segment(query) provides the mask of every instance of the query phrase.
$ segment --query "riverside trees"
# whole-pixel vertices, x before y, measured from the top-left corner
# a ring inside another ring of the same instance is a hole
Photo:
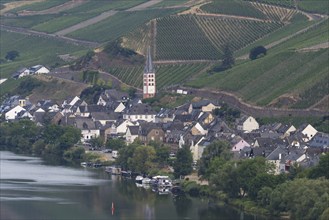
[[[309,169],[298,169],[296,175],[285,174],[275,175],[272,174],[273,164],[269,163],[264,157],[249,158],[241,160],[224,160],[224,143],[218,143],[217,145],[209,146],[201,158],[199,174],[203,174],[203,178],[209,179],[211,193],[214,195],[220,195],[221,198],[237,199],[240,201],[245,201],[252,202],[257,210],[257,206],[267,209],[270,214],[277,215],[283,212],[289,213],[292,218],[297,219],[328,219],[329,213],[329,190],[328,169],[329,153],[322,155],[318,165]],[[307,176],[314,179],[304,178]]]
[[[47,162],[62,163],[70,162],[68,163],[80,162],[84,154],[84,150],[73,146],[80,140],[81,132],[79,129],[73,127],[67,126],[66,127],[50,124],[43,127],[39,127],[33,122],[29,120],[21,120],[17,122],[3,123],[0,124],[0,150],[7,150],[15,152],[15,153],[30,154],[43,157]]]

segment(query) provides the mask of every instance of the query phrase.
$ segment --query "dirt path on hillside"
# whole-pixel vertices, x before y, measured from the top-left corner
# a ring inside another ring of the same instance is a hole
[[[11,10],[25,5],[33,4],[33,3],[45,1],[46,0],[27,0],[25,1],[19,1],[9,2],[2,5],[6,6],[4,8],[0,10],[0,15],[2,15]]]
[[[111,16],[115,15],[118,12],[114,11],[107,11],[97,16],[72,26],[62,30],[55,33],[57,35],[65,35],[67,34],[75,31],[86,27],[97,23],[105,19],[106,19]]]
[[[144,10],[149,7],[159,3],[163,1],[164,0],[151,0],[147,2],[146,2],[131,8],[124,11],[135,11]]]
[[[18,12],[18,16],[24,16],[39,15],[52,14],[56,14],[63,11],[68,10],[72,8],[76,7],[89,1],[87,0],[72,0],[70,1],[65,3],[51,8],[40,11],[33,11],[25,10]]]
[[[117,12],[118,11],[111,10],[109,11],[103,12],[103,13],[97,16],[67,28],[59,31],[54,34],[58,35],[62,35],[60,36],[66,35],[77,30],[84,28],[97,23],[110,17],[116,14]],[[124,11],[135,11],[144,10],[149,7],[162,1],[164,0],[152,0],[147,2],[136,6],[126,10]]]
[[[307,47],[296,50],[298,52],[306,52],[313,51],[317,51],[321,49],[324,49],[329,48],[329,41],[327,42],[321,43],[316,45],[310,46],[312,47]]]
[[[261,107],[252,105],[243,101],[242,99],[235,95],[227,92],[222,91],[218,91],[203,89],[196,89],[192,88],[180,87],[181,89],[186,90],[193,95],[216,100],[223,101],[232,107],[236,108],[240,110],[246,114],[252,115],[255,117],[270,117],[295,116],[299,117],[316,116],[320,116],[320,117],[324,116],[329,115],[329,112],[316,109],[283,109],[267,107]]]
[[[85,47],[92,48],[99,47],[100,45],[99,43],[81,40],[79,40],[63,36],[59,36],[54,34],[49,34],[42,32],[35,31],[28,29],[16,27],[1,25],[0,24],[1,30],[3,30],[9,32],[17,33],[26,35],[30,36],[34,36],[38,37],[47,38],[64,41],[65,42],[67,43]]]

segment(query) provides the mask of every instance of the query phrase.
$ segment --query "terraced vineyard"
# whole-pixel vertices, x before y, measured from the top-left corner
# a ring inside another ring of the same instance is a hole
[[[218,50],[221,50],[224,44],[229,42],[231,46],[234,50],[238,50],[258,39],[283,26],[282,23],[276,22],[265,22],[245,20],[221,19],[215,19],[211,17],[199,16],[195,18],[200,28],[202,28],[209,38]]]
[[[253,5],[253,6],[261,11],[265,14],[268,19],[276,21],[287,22],[291,20],[291,18],[298,12],[294,9],[290,9],[281,7],[278,7],[271,5],[264,4],[256,2],[251,4]]]
[[[161,18],[157,20],[157,30],[156,41],[157,49],[156,58],[162,60],[170,60],[174,59],[183,60],[189,60],[208,59],[212,60],[219,59],[221,54],[212,44],[205,34],[199,26],[194,16],[186,15],[181,16],[173,16]]]
[[[206,63],[196,63],[194,64],[162,64],[156,66],[156,75],[157,89],[159,90],[167,86],[173,85],[180,84],[190,78],[204,69],[210,64]],[[117,77],[124,82],[135,87],[142,88],[143,66],[137,66],[135,67],[113,67],[108,70],[111,74]]]
[[[272,5],[285,7],[289,8],[293,8],[294,6],[294,0],[248,0],[246,1],[257,2],[268,4],[271,4]]]
[[[216,0],[208,4],[204,5],[200,8],[203,11],[207,13],[221,14],[236,15],[241,16],[252,17],[262,19],[266,19],[266,16],[260,11],[255,8],[248,2],[237,0],[229,0],[231,1],[223,0]]]
[[[156,46],[157,44],[156,58],[160,60],[173,59],[189,60],[208,59],[213,60],[220,59],[222,54],[221,50],[226,43],[230,43],[234,50],[238,50],[247,45],[277,29],[283,26],[283,24],[279,22],[265,22],[248,20],[232,19],[224,19],[219,17],[183,15],[181,16],[173,16],[162,18],[157,20],[157,25]]]

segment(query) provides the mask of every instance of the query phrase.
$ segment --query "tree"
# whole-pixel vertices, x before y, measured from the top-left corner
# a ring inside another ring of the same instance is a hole
[[[6,53],[5,59],[8,60],[12,61],[16,59],[18,56],[19,58],[19,52],[14,50],[7,52],[7,55]]]
[[[223,51],[224,55],[223,53],[222,67],[228,69],[232,67],[235,63],[235,58],[234,60],[233,52],[229,43],[228,43],[224,45]]]
[[[262,46],[258,46],[256,47],[255,47],[250,50],[249,57],[251,60],[255,60],[256,59],[261,55],[266,55],[267,51],[268,50],[264,47]]]
[[[108,140],[107,139],[106,146],[105,146],[107,149],[118,150],[126,146],[125,142],[124,141],[124,140],[117,138],[112,138]]]
[[[89,142],[91,145],[91,147],[96,148],[98,149],[102,147],[104,142],[102,138],[99,136],[100,137],[92,138],[90,139]]]
[[[176,178],[181,176],[182,175],[184,176],[189,174],[191,173],[193,169],[192,168],[193,159],[192,154],[188,146],[183,146],[183,148],[179,149],[176,156],[176,160],[174,162],[173,166],[174,170],[174,174]]]
[[[211,176],[209,175],[214,172],[214,168],[219,166],[217,165],[223,161],[228,161],[231,157],[232,156],[230,152],[230,145],[228,142],[220,141],[216,141],[212,143],[204,150],[204,151],[202,156],[199,162],[199,167],[198,174],[204,176],[202,177],[207,179]],[[215,160],[216,157],[220,157],[220,159]],[[212,161],[214,164],[211,166]]]
[[[321,156],[320,159],[319,164],[310,170],[309,177],[313,179],[318,178],[323,176],[324,177],[327,179],[329,179],[329,153],[325,153],[327,154]]]
[[[155,167],[154,161],[156,157],[156,153],[154,148],[151,146],[145,146],[141,145],[143,146],[138,146],[135,150],[132,157],[128,159],[128,164],[131,170],[146,174],[148,174],[149,173],[151,169]]]

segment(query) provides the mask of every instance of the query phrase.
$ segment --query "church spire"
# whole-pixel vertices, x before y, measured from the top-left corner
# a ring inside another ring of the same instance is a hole
[[[150,46],[149,46],[147,51],[147,55],[146,64],[144,69],[144,73],[154,73],[154,69],[153,64],[151,53]]]

